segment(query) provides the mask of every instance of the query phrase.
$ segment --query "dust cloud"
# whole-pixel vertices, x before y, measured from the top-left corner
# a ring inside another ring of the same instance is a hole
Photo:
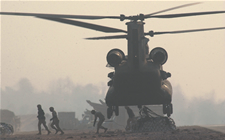
[[[225,124],[225,112],[223,111],[225,107],[225,100],[219,102],[215,100],[215,95],[217,94],[213,91],[209,92],[210,93],[205,93],[205,97],[200,98],[194,97],[196,98],[188,99],[183,93],[182,95],[182,90],[179,86],[175,86],[177,87],[174,87],[173,98],[173,108],[174,113],[172,116],[178,126],[189,125],[214,125]],[[210,95],[209,97],[207,96]]]
[[[49,107],[53,106],[57,112],[64,112],[69,111],[76,112],[76,118],[81,118],[83,112],[87,109],[93,109],[85,100],[90,100],[95,102],[99,102],[99,99],[104,99],[107,88],[106,86],[99,87],[89,84],[84,86],[80,85],[75,85],[69,78],[59,79],[50,83],[48,89],[45,91],[39,91],[34,88],[29,80],[23,77],[14,87],[5,87],[5,90],[1,89],[1,105],[2,109],[7,109],[13,111],[16,115],[37,114],[37,104],[41,104],[43,109],[46,113],[50,113]]]
[[[22,78],[16,85],[12,87],[6,87],[3,89],[1,89],[1,108],[11,110],[17,115],[37,114],[37,110],[36,105],[41,104],[45,112],[46,113],[50,113],[48,109],[49,107],[53,106],[57,112],[70,111],[76,112],[76,118],[81,119],[83,112],[87,109],[91,109],[93,108],[87,104],[86,100],[99,103],[99,99],[104,100],[108,88],[105,83],[98,85],[89,84],[85,85],[74,84],[70,78],[63,78],[52,81],[46,91],[39,91],[33,87],[31,82],[26,78]],[[225,106],[225,101],[216,102],[214,99],[215,94],[212,90],[212,93],[206,93],[211,95],[211,98],[197,98],[189,99],[182,93],[182,89],[178,86],[173,87],[174,92],[173,95],[173,110],[174,112],[171,117],[175,120],[177,126],[190,125],[202,125],[221,124],[225,124],[225,114],[224,110]]]

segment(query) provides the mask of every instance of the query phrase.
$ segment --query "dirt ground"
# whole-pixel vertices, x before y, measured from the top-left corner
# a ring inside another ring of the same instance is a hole
[[[66,130],[64,135],[54,134],[46,135],[48,133],[44,131],[42,135],[37,135],[36,136],[37,132],[23,132],[12,135],[0,136],[0,140],[94,140],[92,139],[101,140],[225,140],[225,134],[207,129],[202,127],[196,126],[184,126],[182,127],[178,127],[176,131],[158,132],[148,132],[136,133],[126,132],[121,130],[109,131],[108,130],[106,134],[101,131],[101,133],[96,135],[94,131],[88,131],[70,130]]]

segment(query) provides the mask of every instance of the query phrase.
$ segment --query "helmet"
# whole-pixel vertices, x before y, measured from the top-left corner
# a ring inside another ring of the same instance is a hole
[[[55,109],[52,107],[50,107],[49,110],[52,111]]]
[[[97,111],[93,110],[92,109],[91,114],[95,114],[95,112]]]

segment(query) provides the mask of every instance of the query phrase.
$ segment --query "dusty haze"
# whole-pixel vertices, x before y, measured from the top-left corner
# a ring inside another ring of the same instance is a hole
[[[19,81],[15,87],[6,87],[6,89],[1,91],[1,105],[3,109],[8,109],[12,111],[17,115],[37,114],[36,104],[42,104],[45,113],[50,113],[48,109],[51,106],[55,107],[55,110],[59,112],[62,111],[76,111],[76,117],[80,119],[83,112],[87,109],[91,109],[93,108],[86,103],[86,100],[90,100],[94,102],[100,103],[99,100],[100,99],[104,101],[105,94],[108,88],[104,83],[100,86],[89,84],[84,86],[75,84],[68,78],[62,78],[55,81],[51,82],[47,91],[39,91],[35,89],[32,84],[28,79],[24,78]],[[174,86],[173,103],[174,109],[174,113],[172,116],[178,126],[183,125],[198,125],[221,124],[225,124],[225,115],[224,111],[225,105],[225,101],[216,102],[214,97],[216,93],[212,92],[205,93],[208,95],[208,98],[197,98],[189,99],[184,95],[182,90],[179,85]]]
[[[106,68],[106,56],[109,51],[114,48],[119,48],[127,55],[127,41],[122,39],[114,40],[88,41],[82,38],[91,37],[113,35],[121,35],[119,34],[107,34],[100,32],[31,17],[1,16],[1,26],[1,108],[13,111],[16,115],[31,114],[36,114],[37,110],[36,105],[41,103],[46,113],[49,113],[48,108],[53,105],[57,111],[75,111],[78,118],[80,119],[82,114],[85,109],[92,109],[85,101],[90,100],[97,103],[99,99],[103,100],[108,89],[107,85],[108,79],[107,74],[114,70]],[[149,45],[150,49],[157,47],[162,47],[166,49],[168,53],[168,61],[163,65],[164,69],[172,74],[172,77],[168,79],[172,83],[174,91],[173,97],[174,113],[172,117],[178,125],[217,124],[225,124],[225,115],[224,111],[225,105],[225,72],[225,30],[169,35],[160,35],[153,38],[147,36],[150,40]],[[124,15],[148,14],[173,7],[194,2],[174,1],[110,1],[68,1],[64,2],[60,1],[50,1],[46,2],[40,1],[1,1],[1,11],[10,12],[44,13],[59,14],[92,15],[115,16]],[[190,17],[171,19],[146,19],[144,28],[145,32],[152,30],[156,32],[221,27],[225,26],[224,14]],[[225,1],[208,1],[200,4],[170,11],[160,15],[207,11],[221,11],[225,10]],[[105,20],[82,20],[80,21],[126,30],[125,21],[103,19]]]

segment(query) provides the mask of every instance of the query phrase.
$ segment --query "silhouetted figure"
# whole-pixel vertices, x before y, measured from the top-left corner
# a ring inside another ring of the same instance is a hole
[[[150,118],[149,111],[148,113],[148,108],[145,106],[143,106],[143,115],[145,115],[145,118]]]
[[[38,117],[37,115],[38,121],[38,131],[39,131],[38,135],[41,135],[41,124],[43,124],[43,125],[48,132],[48,135],[51,133],[46,125],[45,116],[44,117],[45,114],[40,104],[37,105],[38,111]]]
[[[52,121],[51,126],[52,128],[56,130],[55,134],[59,133],[57,132],[59,131],[62,133],[59,135],[63,135],[64,133],[59,126],[59,118],[58,120],[57,114],[53,107],[50,107],[49,109],[52,113],[52,118],[49,120]]]
[[[131,129],[131,125],[129,125],[135,121],[135,116],[132,110],[133,109],[131,109],[127,106],[125,106],[125,108],[127,111],[128,117],[126,129],[129,130]]]
[[[149,118],[152,116],[149,114],[149,110],[146,106],[142,106],[144,107],[139,108],[139,113],[141,117],[142,118],[138,120],[139,124],[139,127],[137,128],[139,128],[143,127],[144,123],[149,120]]]
[[[95,124],[98,117],[99,119],[99,121],[97,125],[97,130],[96,134],[100,133],[99,132],[100,127],[102,129],[104,129],[104,134],[107,130],[107,128],[103,127],[102,124],[103,123],[105,119],[104,115],[100,112],[95,112],[97,111],[93,110],[91,112],[95,117],[93,126],[95,126]]]

